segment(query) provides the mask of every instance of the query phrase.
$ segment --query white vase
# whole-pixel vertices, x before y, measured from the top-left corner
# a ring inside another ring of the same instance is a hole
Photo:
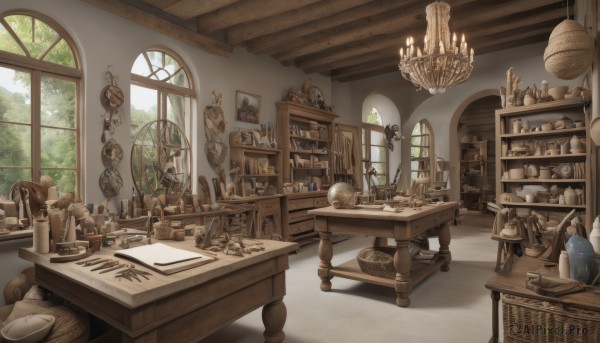
[[[595,254],[600,254],[600,216],[597,216],[593,224],[592,230],[589,235],[589,239],[593,247]]]
[[[570,270],[569,257],[567,251],[563,250],[560,255],[558,263],[559,275],[560,278],[569,278],[570,276]]]

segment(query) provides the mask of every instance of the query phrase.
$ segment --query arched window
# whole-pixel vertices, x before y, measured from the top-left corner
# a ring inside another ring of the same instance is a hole
[[[0,195],[7,195],[11,185],[20,180],[39,181],[42,175],[51,175],[60,193],[73,191],[79,195],[80,175],[79,171],[80,127],[80,83],[83,75],[75,44],[66,32],[51,19],[38,13],[23,11],[11,11],[0,14],[0,147]]]
[[[148,122],[160,119],[167,119],[174,122],[190,137],[191,128],[190,121],[191,102],[194,97],[194,90],[189,70],[180,57],[170,50],[163,48],[154,48],[145,51],[139,55],[133,65],[131,72],[131,136],[133,140],[141,127]]]
[[[411,137],[411,180],[413,181],[417,179],[431,178],[431,169],[433,153],[432,151],[433,143],[433,138],[432,131],[429,124],[426,120],[422,120],[417,123],[413,129]],[[430,179],[429,181],[434,181]]]
[[[388,158],[388,147],[381,116],[377,108],[373,107],[367,116],[367,121],[362,123],[362,157],[370,161],[371,165],[377,173],[375,177],[367,177],[366,173],[366,168],[363,168],[363,183],[366,189],[371,190],[371,186],[383,186],[387,184]]]

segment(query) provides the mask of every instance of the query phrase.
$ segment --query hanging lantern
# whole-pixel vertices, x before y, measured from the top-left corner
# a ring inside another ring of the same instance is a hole
[[[571,80],[586,72],[593,62],[593,54],[594,46],[591,38],[584,28],[576,21],[567,19],[558,24],[551,33],[549,38],[548,45],[545,50],[544,57],[545,67],[548,73],[562,80]]]

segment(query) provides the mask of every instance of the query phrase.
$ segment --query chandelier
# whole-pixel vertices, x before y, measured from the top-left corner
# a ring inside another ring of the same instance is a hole
[[[469,77],[473,68],[472,64],[474,53],[473,49],[468,50],[464,34],[458,46],[456,33],[453,34],[451,39],[448,23],[450,16],[450,6],[444,2],[437,1],[428,5],[426,9],[427,30],[424,39],[423,51],[420,47],[415,47],[413,38],[409,37],[406,41],[406,52],[402,47],[399,52],[400,56],[399,69],[403,77],[411,82],[420,89],[425,88],[433,95],[444,93],[446,89],[466,81]]]

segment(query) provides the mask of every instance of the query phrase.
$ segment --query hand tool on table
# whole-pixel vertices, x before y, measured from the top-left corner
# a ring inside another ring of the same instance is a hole
[[[105,273],[119,269],[128,266],[125,264],[119,264],[111,268],[100,271],[99,275],[100,274]]]
[[[82,265],[93,262],[94,261],[101,259],[99,258],[95,258],[91,259],[82,261],[76,262],[76,264],[81,265]]]
[[[99,270],[113,267],[120,263],[116,260],[110,260],[106,262],[95,268],[91,269],[91,271],[95,271]]]

